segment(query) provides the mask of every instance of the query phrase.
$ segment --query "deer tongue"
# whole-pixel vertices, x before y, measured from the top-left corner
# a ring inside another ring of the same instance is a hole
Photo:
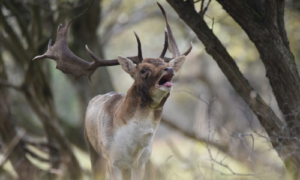
[[[168,87],[170,87],[174,84],[170,81],[167,81],[164,85]]]

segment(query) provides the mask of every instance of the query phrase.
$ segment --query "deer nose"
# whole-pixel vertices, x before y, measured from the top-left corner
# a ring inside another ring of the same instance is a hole
[[[163,71],[165,71],[170,74],[173,74],[174,72],[174,71],[172,67],[167,67],[163,69],[165,70]]]

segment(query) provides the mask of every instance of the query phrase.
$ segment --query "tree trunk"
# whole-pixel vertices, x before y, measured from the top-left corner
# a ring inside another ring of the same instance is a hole
[[[78,79],[74,80],[74,76],[67,76],[69,80],[75,88],[76,92],[79,102],[80,109],[79,116],[80,124],[72,128],[67,122],[62,120],[60,123],[64,127],[66,136],[77,146],[83,150],[87,150],[87,148],[83,133],[84,122],[86,109],[90,100],[95,96],[100,94],[104,94],[113,90],[110,76],[106,67],[102,67],[95,71],[91,78],[92,82],[88,81],[87,77],[82,77]],[[101,0],[94,0],[87,11],[82,15],[72,21],[70,28],[70,35],[74,37],[74,41],[69,44],[70,49],[78,56],[87,61],[91,61],[91,57],[87,53],[86,49],[83,46],[88,45],[92,52],[100,58],[104,58],[103,47],[100,43],[101,41],[97,35],[97,30],[101,24]],[[77,16],[86,10],[90,1],[82,0],[78,2],[79,9],[78,7],[73,12],[70,18],[76,17]]]
[[[102,45],[99,43],[101,42],[97,34],[97,29],[101,23],[101,8],[100,6],[101,0],[94,0],[91,5],[89,9],[86,13],[74,20],[74,21],[70,29],[74,38],[74,42],[71,44],[69,44],[70,48],[74,52],[80,57],[86,60],[90,60],[90,57],[83,46],[87,44],[93,53],[97,55],[101,58],[104,58],[103,49]],[[78,95],[80,99],[81,111],[82,109],[81,115],[82,123],[84,120],[85,112],[89,101],[95,96],[99,94],[103,94],[108,92],[113,91],[113,89],[109,73],[105,67],[100,67],[92,76],[92,83],[88,81],[86,77],[79,78],[75,82],[71,76],[70,80],[76,88]],[[85,10],[86,6],[81,7],[74,11],[74,17],[81,13]],[[78,1],[83,4],[84,0]],[[89,2],[88,0],[84,2]]]

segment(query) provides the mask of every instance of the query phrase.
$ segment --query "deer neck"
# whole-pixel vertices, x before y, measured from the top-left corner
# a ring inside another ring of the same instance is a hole
[[[150,87],[142,85],[139,85],[137,84],[135,82],[129,90],[127,94],[131,94],[130,98],[131,97],[135,97],[135,100],[136,98],[138,104],[137,105],[142,109],[157,109],[162,108],[169,95],[169,92],[160,90],[156,88]]]
[[[128,120],[132,118],[136,113],[143,114],[148,114],[150,111],[161,110],[169,95],[169,92],[159,90],[155,91],[157,90],[152,91],[152,95],[150,92],[150,89],[146,87],[141,87],[134,83],[128,91],[122,103],[121,104],[122,113],[120,115],[123,117],[127,117],[126,119]]]
[[[166,91],[163,91],[159,89],[154,89],[156,90],[153,90],[150,96],[152,99],[152,103],[150,104],[150,108],[156,109],[158,108],[162,108],[166,101],[169,96],[170,93]]]

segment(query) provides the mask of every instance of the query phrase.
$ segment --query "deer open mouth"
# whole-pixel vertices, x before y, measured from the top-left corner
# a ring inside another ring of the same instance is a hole
[[[173,77],[173,74],[165,74],[167,75],[163,75],[160,79],[157,84],[157,87],[161,87],[163,86],[167,88],[171,88],[173,84],[171,81]]]

